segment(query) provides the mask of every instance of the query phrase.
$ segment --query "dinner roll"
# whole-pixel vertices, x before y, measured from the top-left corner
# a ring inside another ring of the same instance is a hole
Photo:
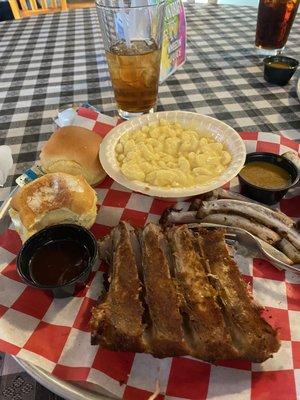
[[[96,204],[97,200],[96,193],[83,177],[62,173],[52,173],[40,177],[21,188],[12,198],[9,213],[17,231],[21,237],[22,241],[24,241],[36,232],[50,225],[65,223],[72,223],[80,225],[87,228],[91,227],[95,221],[97,212]]]
[[[103,181],[106,176],[106,174],[101,165],[99,159],[99,149],[102,138],[97,134],[87,129],[77,126],[67,126],[59,129],[54,133],[51,136],[44,146],[40,154],[41,167],[45,173],[64,172],[73,175],[82,175],[90,185],[94,185]]]

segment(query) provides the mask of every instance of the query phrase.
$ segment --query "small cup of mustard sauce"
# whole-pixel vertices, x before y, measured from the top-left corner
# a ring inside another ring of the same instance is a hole
[[[273,56],[265,58],[263,61],[264,63],[264,77],[267,82],[274,83],[283,86],[287,84],[293,75],[296,71],[299,64],[297,60],[289,57],[283,56]]]
[[[245,164],[244,166],[238,175],[241,191],[242,194],[257,201],[270,205],[275,204],[280,201],[290,188],[297,184],[299,177],[298,170],[294,163],[284,157],[272,153],[262,152],[247,153]]]
[[[25,242],[20,251],[17,258],[17,270],[24,281],[28,284],[37,288],[52,290],[54,297],[68,297],[73,295],[76,290],[80,290],[85,284],[91,271],[97,260],[98,253],[96,240],[92,233],[80,226],[71,224],[62,224],[48,227],[36,233]]]

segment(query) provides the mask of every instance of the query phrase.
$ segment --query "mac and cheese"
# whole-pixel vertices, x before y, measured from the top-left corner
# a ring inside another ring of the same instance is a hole
[[[119,140],[115,148],[116,156],[122,173],[130,180],[136,180],[156,186],[173,188],[180,187],[189,187],[200,184],[206,183],[222,173],[231,161],[231,156],[222,143],[217,142],[212,138],[190,129],[185,129],[180,123],[172,123],[165,120],[161,120],[157,123],[153,123],[140,129],[126,133]]]

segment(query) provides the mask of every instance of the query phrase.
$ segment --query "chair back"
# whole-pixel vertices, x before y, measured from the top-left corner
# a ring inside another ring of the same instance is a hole
[[[9,0],[10,6],[15,19],[19,19],[24,17],[28,17],[36,15],[57,12],[64,11],[68,10],[67,4],[67,0],[48,0],[49,4],[46,0]]]

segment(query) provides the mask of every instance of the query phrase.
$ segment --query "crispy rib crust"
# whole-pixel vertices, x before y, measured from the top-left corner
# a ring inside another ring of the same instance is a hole
[[[92,315],[91,324],[92,336],[92,342],[112,350],[126,350],[140,352],[145,351],[145,345],[142,337],[144,329],[142,322],[143,308],[139,298],[141,287],[138,275],[136,263],[130,241],[130,234],[128,228],[125,223],[121,222],[113,231],[113,241],[114,251],[110,277],[111,281],[109,291],[102,299],[101,303],[92,309]]]
[[[238,355],[234,348],[229,334],[226,327],[222,313],[217,301],[217,292],[210,283],[207,275],[205,261],[198,252],[195,251],[195,246],[197,241],[185,224],[184,226],[171,228],[167,234],[174,252],[175,264],[175,275],[186,305],[184,312],[186,316],[187,329],[190,333],[193,346],[192,355],[198,358],[211,361],[227,358],[234,358]]]
[[[101,257],[111,262],[110,275],[110,285],[107,293],[100,300],[100,304],[93,308],[91,321],[92,343],[111,350],[145,352],[158,357],[176,356],[185,354],[209,361],[238,358],[258,362],[264,361],[280,348],[277,332],[260,316],[260,310],[251,297],[235,263],[229,256],[224,237],[224,231],[219,229],[214,231],[201,228],[190,230],[186,225],[169,228],[164,232],[157,225],[149,224],[137,235],[131,226],[122,222],[100,243]]]
[[[158,357],[166,357],[171,354],[176,355],[182,355],[187,354],[189,350],[185,341],[182,326],[182,319],[179,309],[179,301],[175,286],[171,277],[168,263],[163,246],[165,239],[159,226],[152,224],[148,224],[144,229],[141,238],[143,273],[143,279],[145,287],[145,301],[148,306],[150,320],[149,335],[151,353]]]
[[[218,230],[212,232],[202,229],[200,239],[203,250],[206,257],[209,261],[211,272],[216,278],[216,286],[224,306],[224,312],[229,322],[229,326],[231,333],[240,352],[240,358],[248,359],[254,362],[262,362],[277,352],[280,346],[276,331],[261,317],[261,309],[256,305],[251,297],[235,263],[229,255],[224,239],[224,231]]]

